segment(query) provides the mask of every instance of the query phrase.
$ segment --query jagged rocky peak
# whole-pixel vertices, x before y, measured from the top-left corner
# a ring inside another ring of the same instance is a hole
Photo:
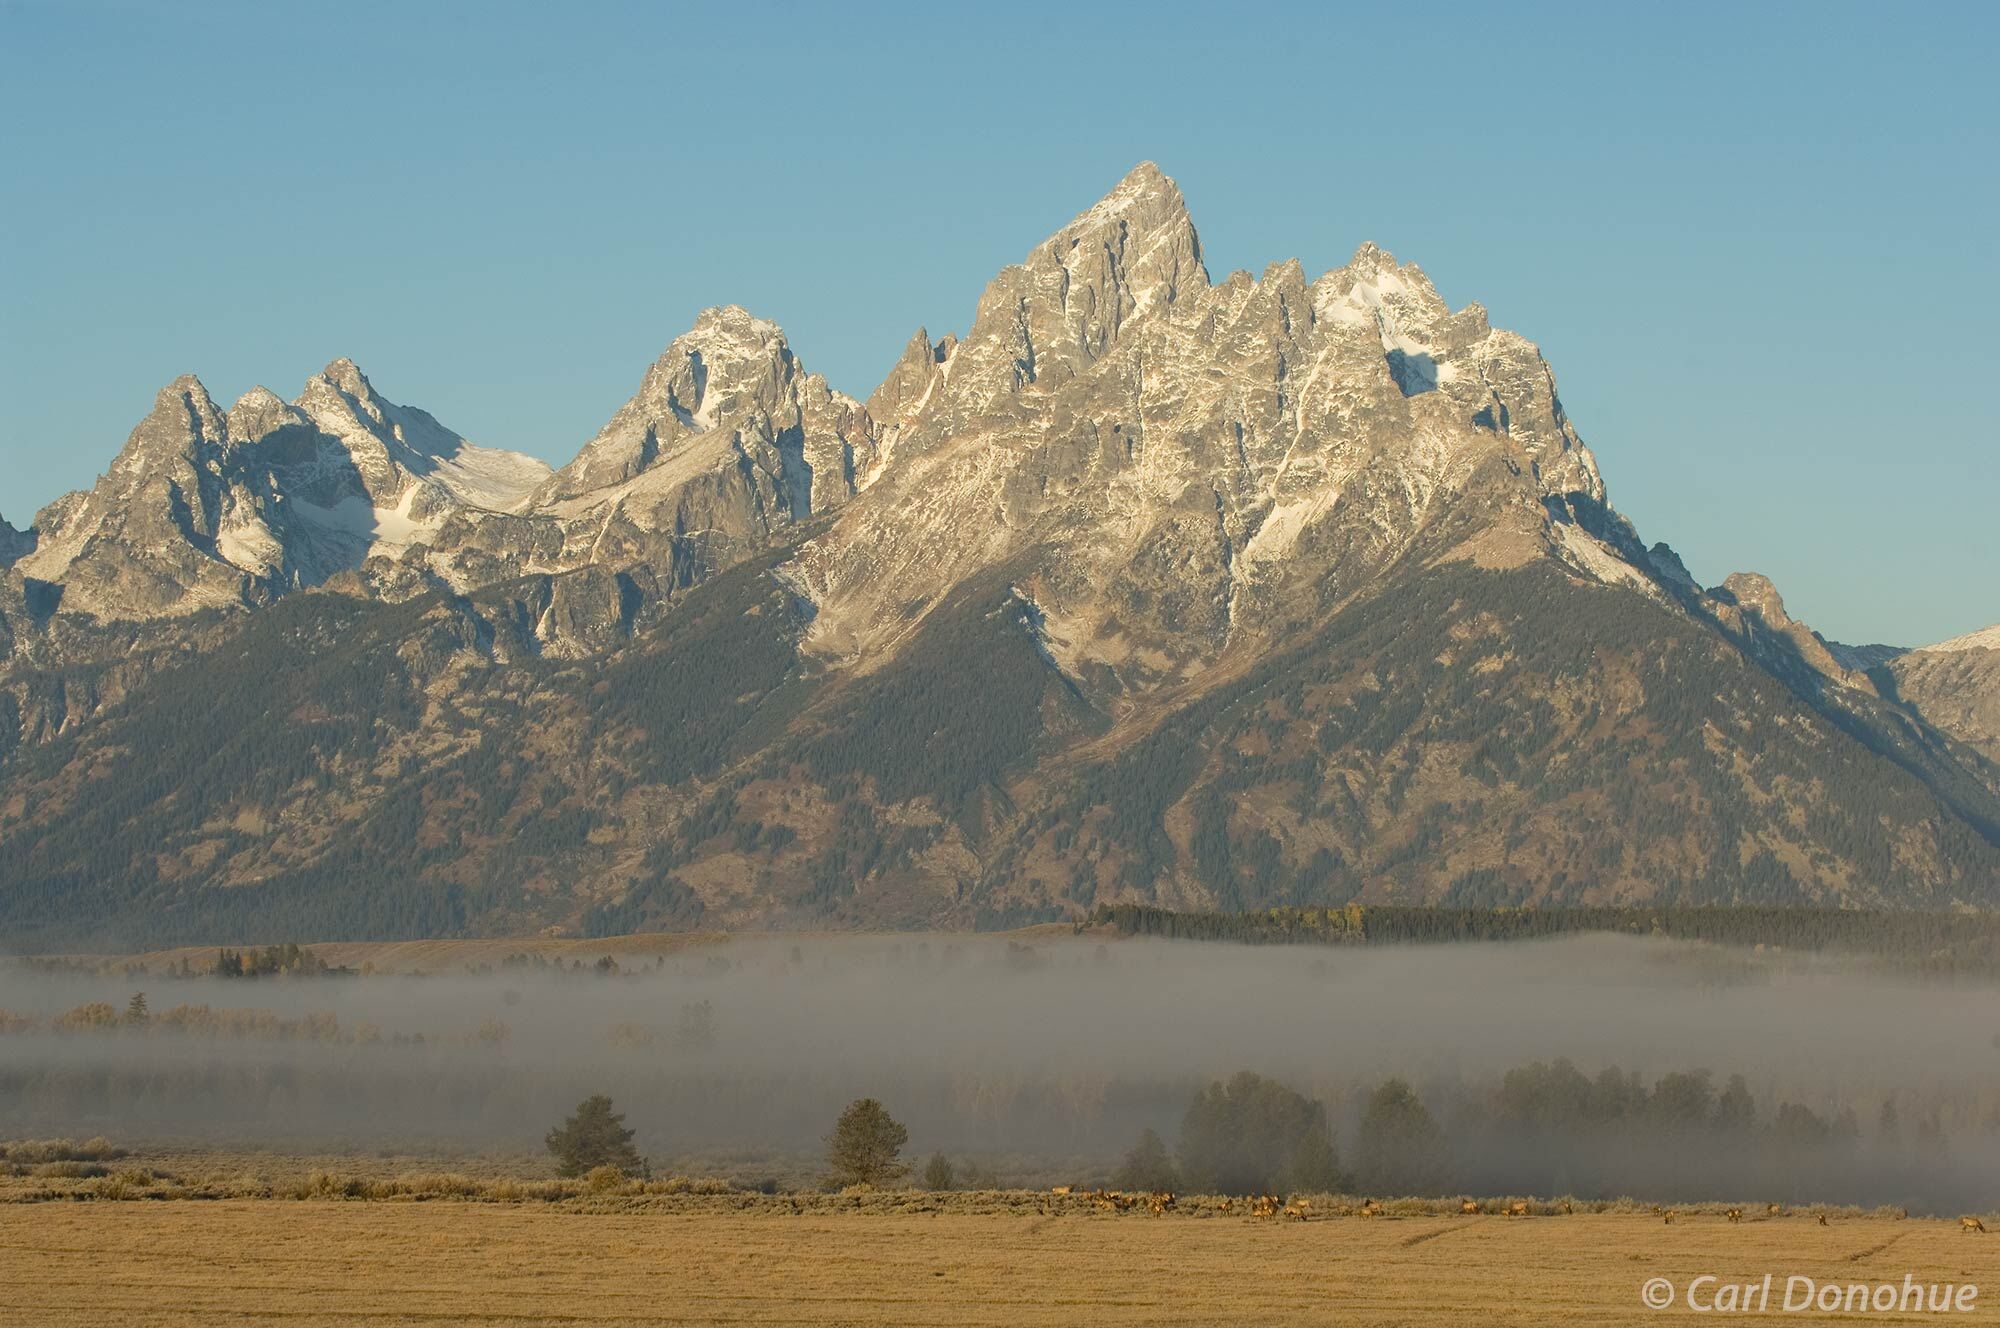
[[[197,463],[209,453],[226,449],[228,442],[226,421],[200,379],[189,373],[177,377],[157,393],[152,410],[134,429],[114,466],[143,464],[157,458],[173,456]]]
[[[926,328],[919,327],[906,344],[893,367],[867,400],[866,406],[871,416],[885,428],[893,428],[904,422],[905,415],[922,403],[947,354],[947,342],[932,343]]]
[[[255,600],[261,595],[242,571],[218,558],[216,540],[237,501],[230,476],[234,462],[227,422],[198,378],[185,374],[162,388],[108,471],[89,492],[64,495],[36,516],[37,546],[17,562],[21,575],[63,585],[62,608],[114,617],[142,617]]]
[[[805,550],[793,570],[818,604],[814,648],[850,658],[903,630],[963,576],[1021,557],[1055,657],[1157,680],[1183,678],[1236,640],[1274,631],[1343,588],[1390,569],[1427,539],[1485,544],[1470,554],[1493,566],[1553,555],[1601,580],[1654,584],[1643,548],[1605,507],[1597,466],[1563,412],[1548,365],[1527,339],[1493,330],[1481,305],[1451,311],[1419,268],[1365,243],[1348,263],[1310,283],[1296,259],[1211,284],[1181,191],[1148,162],[985,287],[970,334],[956,346],[916,334],[870,402],[889,462],[884,483]]]
[[[854,492],[874,461],[874,427],[868,412],[855,399],[832,391],[820,375],[806,373],[780,327],[735,305],[702,310],[691,329],[674,340],[646,372],[638,390],[569,464],[551,476],[536,495],[535,505],[606,501],[649,474],[648,487],[679,486],[697,474],[735,465],[739,454],[766,472],[787,515],[800,516],[836,505]]]
[[[379,396],[369,379],[352,359],[343,356],[335,359],[307,380],[297,404],[303,409],[311,409],[308,403],[318,404],[325,408],[342,409],[351,414],[359,414],[374,424],[390,430],[396,427],[392,415],[395,408]]]
[[[224,416],[197,378],[183,375],[161,390],[110,469],[90,491],[64,495],[38,516],[36,546],[20,558],[22,574],[62,585],[62,610],[115,618],[169,616],[215,605],[256,604],[426,538],[454,511],[503,509],[524,499],[550,472],[545,464],[519,454],[476,447],[425,412],[383,399],[351,360],[342,358],[308,380],[297,401],[289,404],[264,387],[251,389]]]
[[[1150,161],[1135,167],[1110,193],[1037,246],[1022,263],[1003,270],[982,293],[964,348],[962,372],[976,397],[984,400],[1034,384],[1046,390],[1057,388],[1105,356],[1132,323],[1152,309],[1169,307],[1190,293],[1209,288],[1200,242],[1179,188]]]
[[[423,491],[410,500],[435,516],[456,505],[495,511],[517,511],[551,472],[546,463],[520,453],[477,446],[421,409],[397,404],[382,396],[353,360],[341,356],[311,378],[293,404],[297,416],[310,423],[340,452],[339,466],[352,477],[350,486],[377,508],[398,507],[416,487]],[[282,416],[273,414],[273,422],[286,422]]]

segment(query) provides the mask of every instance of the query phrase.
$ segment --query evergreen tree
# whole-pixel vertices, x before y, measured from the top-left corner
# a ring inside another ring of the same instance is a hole
[[[865,1098],[853,1102],[843,1112],[826,1144],[830,1181],[841,1186],[860,1184],[879,1186],[902,1177],[909,1169],[900,1159],[900,1152],[908,1139],[907,1129],[893,1119],[878,1100]]]
[[[941,1151],[932,1155],[926,1164],[923,1173],[923,1181],[926,1189],[934,1191],[948,1191],[955,1188],[955,1174],[951,1163]]]
[[[566,1177],[581,1176],[600,1166],[612,1166],[629,1173],[642,1170],[643,1162],[632,1146],[634,1131],[625,1127],[623,1114],[613,1112],[611,1098],[598,1093],[585,1099],[563,1125],[550,1131],[545,1140],[548,1151],[557,1158],[559,1175]]]

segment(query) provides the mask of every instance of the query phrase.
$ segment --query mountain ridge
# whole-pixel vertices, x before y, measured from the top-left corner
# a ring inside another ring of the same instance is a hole
[[[50,504],[0,574],[0,868],[0,931],[49,935],[86,913],[106,926],[271,935],[311,918],[318,932],[726,925],[989,925],[1075,916],[1108,901],[1198,907],[1370,902],[1739,902],[1991,907],[2000,897],[2000,772],[1987,650],[1904,651],[1830,643],[1790,616],[1769,580],[1742,573],[1709,590],[1619,514],[1537,348],[1372,244],[1314,280],[1294,260],[1212,281],[1179,188],[1149,162],[988,282],[964,337],[917,332],[865,404],[805,370],[778,326],[731,305],[708,309],[646,369],[635,392],[562,468],[475,447],[423,412],[386,401],[350,361],[336,360],[291,404],[257,388],[224,414],[191,377],[169,385],[97,488]],[[186,734],[215,730],[221,753],[188,751]]]

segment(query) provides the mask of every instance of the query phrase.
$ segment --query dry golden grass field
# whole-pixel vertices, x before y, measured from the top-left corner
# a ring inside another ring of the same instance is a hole
[[[2000,1293],[2000,1238],[1961,1233],[1956,1222],[1871,1218],[1754,1218],[1736,1226],[1704,1214],[1668,1227],[1654,1216],[1330,1218],[1301,1222],[1095,1214],[811,1212],[796,1216],[775,1205],[745,1210],[586,1212],[552,1206],[436,1202],[212,1201],[0,1204],[0,1325],[734,1324],[916,1325],[1155,1324],[1519,1325],[1657,1323],[1698,1318],[1684,1307],[1657,1313],[1640,1305],[1640,1285],[1650,1277],[1801,1275],[1838,1282],[1935,1281],[1992,1285],[1971,1315],[1771,1315],[1787,1322],[1993,1322]]]

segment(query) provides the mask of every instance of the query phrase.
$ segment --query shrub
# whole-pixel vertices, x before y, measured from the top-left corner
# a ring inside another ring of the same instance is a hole
[[[394,1181],[380,1187],[381,1193],[375,1197],[390,1197],[400,1195],[421,1198],[465,1198],[479,1196],[484,1191],[480,1182],[459,1173],[412,1173],[400,1176]]]
[[[933,1154],[926,1164],[923,1173],[923,1182],[926,1189],[934,1191],[948,1191],[954,1188],[955,1176],[953,1167],[943,1153],[939,1152]]]
[[[112,1161],[126,1156],[126,1151],[100,1136],[80,1143],[67,1139],[16,1142],[0,1146],[0,1157],[14,1163],[31,1164],[74,1161]]]
[[[602,1195],[616,1192],[624,1188],[626,1176],[618,1167],[610,1165],[601,1165],[591,1169],[584,1178],[587,1189],[591,1194]]]

